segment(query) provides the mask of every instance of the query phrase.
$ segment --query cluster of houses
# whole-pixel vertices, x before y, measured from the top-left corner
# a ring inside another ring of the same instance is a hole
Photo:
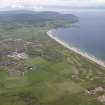
[[[89,89],[86,91],[88,94],[88,95],[93,96],[95,96],[98,101],[104,104],[105,104],[105,86],[100,86],[95,88]],[[100,93],[102,94],[99,94]]]
[[[20,60],[18,59],[27,59],[28,57],[29,56],[25,53],[11,52],[13,53],[7,56],[10,57]]]

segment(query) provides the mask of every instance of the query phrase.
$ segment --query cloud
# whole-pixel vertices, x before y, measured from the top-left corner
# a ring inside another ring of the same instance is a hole
[[[47,7],[51,7],[49,6],[54,7],[54,6],[57,7],[65,7],[69,8],[67,7],[74,8],[84,8],[89,7],[87,8],[98,7],[105,6],[105,0],[0,0],[0,8],[6,8],[4,7],[9,8],[38,8]]]

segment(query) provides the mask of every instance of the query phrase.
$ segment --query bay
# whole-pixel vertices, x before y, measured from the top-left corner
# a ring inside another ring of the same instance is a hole
[[[69,44],[74,47],[79,48],[81,51],[86,52],[91,55],[95,57],[104,61],[105,61],[105,11],[97,10],[93,11],[91,10],[87,11],[83,10],[85,11],[71,11],[67,12],[67,13],[76,15],[79,19],[79,21],[71,26],[72,27],[67,28],[63,28],[57,29],[54,33],[56,36],[57,37],[61,40]]]

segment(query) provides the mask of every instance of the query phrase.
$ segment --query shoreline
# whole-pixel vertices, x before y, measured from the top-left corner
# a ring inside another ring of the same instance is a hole
[[[91,61],[92,61],[97,64],[101,66],[105,67],[105,62],[104,62],[101,60],[100,60],[93,56],[88,54],[89,53],[83,52],[79,49],[71,46],[67,43],[61,40],[57,37],[54,35],[53,34],[53,28],[51,31],[50,29],[47,33],[47,34],[50,38],[54,40],[63,46],[69,49],[70,50],[71,50],[76,53],[86,58]]]

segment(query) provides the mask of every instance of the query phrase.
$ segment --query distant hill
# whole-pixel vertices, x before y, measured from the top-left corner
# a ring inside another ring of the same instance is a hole
[[[24,24],[29,24],[44,23],[50,21],[50,22],[53,21],[58,21],[56,20],[61,21],[67,21],[74,22],[78,20],[79,19],[75,16],[71,14],[62,14],[55,12],[46,12],[48,11],[44,12],[40,12],[28,11],[22,10],[18,10],[16,11],[4,11],[0,12],[0,23],[4,24],[5,23],[10,23],[12,22]]]

